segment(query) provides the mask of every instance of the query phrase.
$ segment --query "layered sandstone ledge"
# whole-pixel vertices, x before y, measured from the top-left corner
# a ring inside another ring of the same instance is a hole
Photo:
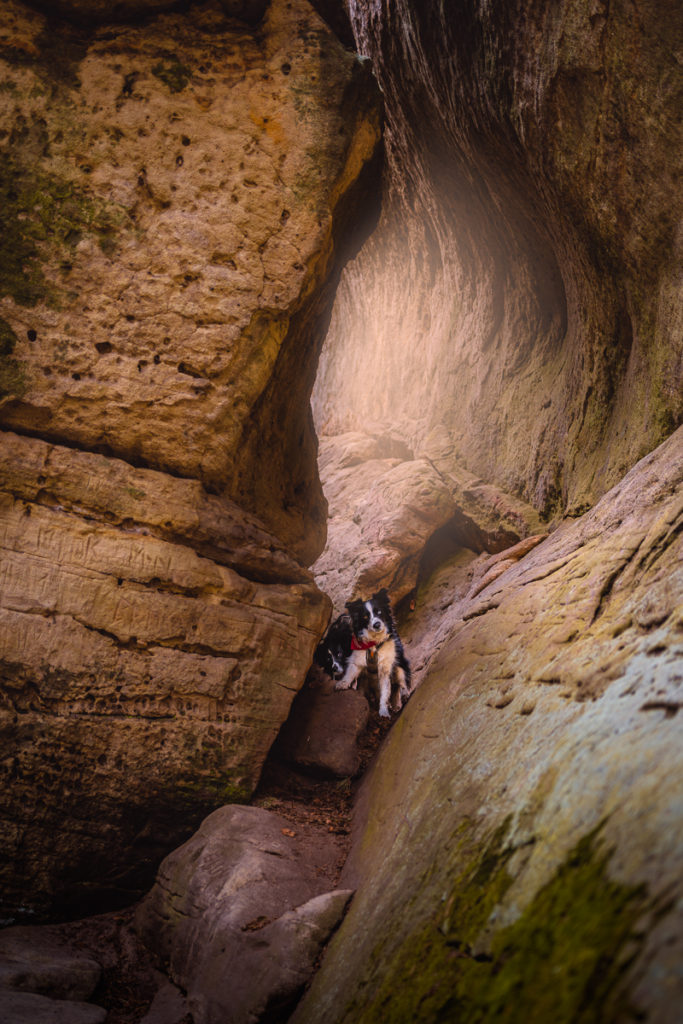
[[[199,3],[155,15],[151,3],[128,25],[132,4],[114,5],[110,24],[104,5],[66,2],[28,7],[11,0],[0,18],[0,429],[0,608],[2,889],[8,911],[75,913],[134,898],[150,881],[161,857],[186,837],[206,813],[224,802],[249,799],[270,746],[302,682],[331,607],[302,566],[317,556],[324,542],[326,508],[318,478],[309,396],[340,267],[365,237],[376,200],[381,105],[367,66],[342,46],[304,0],[264,3]]]
[[[9,905],[42,910],[54,899],[60,909],[87,909],[117,892],[121,900],[148,881],[162,855],[209,810],[226,802],[248,799],[257,783],[263,762],[296,693],[329,614],[329,604],[308,575],[261,525],[234,505],[206,494],[198,482],[175,480],[157,471],[132,469],[127,463],[4,433],[0,467],[0,541],[2,568],[0,599],[3,693],[0,717],[4,751],[2,894]]]

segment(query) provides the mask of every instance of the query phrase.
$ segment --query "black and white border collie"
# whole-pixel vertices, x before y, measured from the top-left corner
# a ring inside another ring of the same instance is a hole
[[[366,666],[367,652],[375,644],[367,643],[359,643],[354,635],[351,619],[348,614],[342,614],[330,625],[324,637],[317,646],[314,656],[315,661],[335,682],[335,689],[356,688],[359,675]]]
[[[355,686],[358,675],[365,665],[366,651],[371,648],[376,651],[377,659],[379,690],[379,713],[381,717],[389,717],[392,679],[399,685],[400,709],[411,694],[411,670],[395,625],[390,600],[386,588],[382,588],[367,601],[357,599],[346,603],[353,632],[350,655],[345,672],[335,684],[336,690]]]
[[[352,651],[353,639],[353,633],[349,616],[343,614],[330,624],[325,635],[316,648],[314,656],[314,660],[323,670],[326,674],[336,682],[345,679]],[[362,664],[358,669],[357,675],[363,666]],[[347,683],[341,688],[349,688]]]

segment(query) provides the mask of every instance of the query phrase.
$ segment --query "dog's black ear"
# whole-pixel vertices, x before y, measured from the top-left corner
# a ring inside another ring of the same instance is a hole
[[[376,594],[375,597],[383,600],[388,601],[389,595],[386,587],[382,587]]]
[[[326,648],[322,640],[317,646],[314,653],[314,662],[324,669],[325,666]]]

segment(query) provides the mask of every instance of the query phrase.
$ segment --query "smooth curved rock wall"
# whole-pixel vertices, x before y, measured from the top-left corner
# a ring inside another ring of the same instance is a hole
[[[319,433],[330,435],[356,430],[395,433],[412,448],[446,456],[488,482],[527,500],[546,518],[581,513],[680,423],[683,412],[683,324],[681,320],[681,194],[677,180],[680,146],[680,73],[676,56],[683,37],[678,3],[629,6],[582,2],[444,5],[433,2],[349,2],[359,50],[370,57],[385,98],[388,166],[381,226],[343,277],[314,393],[314,412]]]

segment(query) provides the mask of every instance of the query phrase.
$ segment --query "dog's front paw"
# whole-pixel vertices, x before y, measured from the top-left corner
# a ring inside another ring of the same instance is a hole
[[[387,718],[391,717],[388,707],[380,705],[379,710],[379,716],[382,717]]]

